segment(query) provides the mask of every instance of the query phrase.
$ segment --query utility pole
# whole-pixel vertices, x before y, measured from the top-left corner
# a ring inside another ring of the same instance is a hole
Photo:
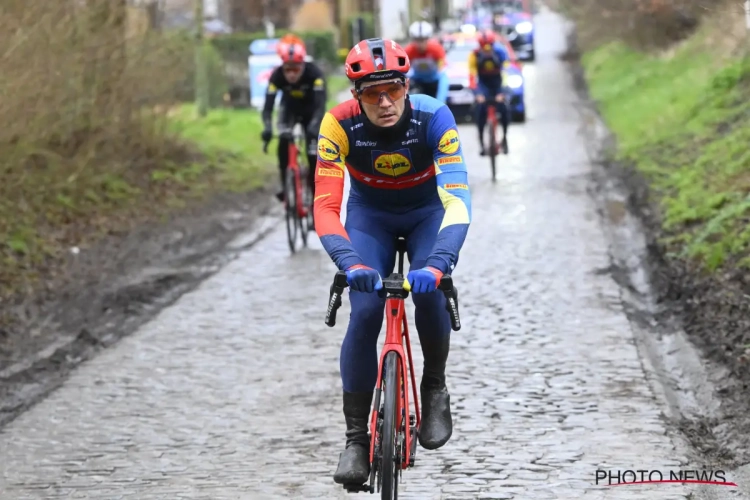
[[[196,107],[198,115],[201,117],[207,116],[208,106],[208,80],[206,72],[206,59],[204,43],[204,9],[203,0],[194,0],[195,34],[196,38],[195,53],[195,89]]]

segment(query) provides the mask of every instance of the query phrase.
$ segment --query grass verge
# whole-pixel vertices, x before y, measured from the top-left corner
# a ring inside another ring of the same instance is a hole
[[[662,242],[670,257],[684,259],[701,270],[712,272],[728,267],[750,268],[750,148],[750,58],[746,55],[727,58],[716,57],[702,33],[698,33],[667,56],[639,53],[618,42],[607,44],[585,54],[582,60],[591,95],[618,141],[618,159],[634,165],[648,180],[653,197],[660,209],[663,231]]]
[[[16,158],[20,163],[7,161],[0,164],[0,176],[10,197],[0,197],[0,305],[35,296],[42,291],[53,291],[57,279],[66,273],[61,267],[65,253],[74,247],[84,250],[102,236],[124,232],[144,222],[163,219],[175,210],[200,201],[213,193],[250,190],[265,183],[272,170],[273,156],[262,156],[259,138],[261,129],[259,113],[243,110],[216,109],[203,118],[196,118],[194,107],[187,104],[173,111],[168,120],[169,133],[163,135],[164,148],[150,158],[146,153],[136,161],[105,157],[102,152],[82,151],[71,157],[65,157],[50,150],[21,151],[23,144],[11,145],[6,158]],[[0,310],[0,328],[7,319]]]

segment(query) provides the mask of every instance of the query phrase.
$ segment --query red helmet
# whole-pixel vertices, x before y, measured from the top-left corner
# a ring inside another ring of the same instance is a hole
[[[284,41],[278,44],[277,51],[278,54],[281,58],[283,63],[301,63],[305,61],[306,51],[304,45],[297,41]]]
[[[482,46],[495,44],[494,43],[498,40],[495,34],[492,30],[484,30],[480,32],[477,36],[477,40],[481,48]]]
[[[404,49],[393,40],[372,38],[360,42],[351,49],[346,59],[345,66],[346,75],[350,81],[357,83],[364,81],[382,80],[397,77],[405,77],[410,68],[410,61]]]

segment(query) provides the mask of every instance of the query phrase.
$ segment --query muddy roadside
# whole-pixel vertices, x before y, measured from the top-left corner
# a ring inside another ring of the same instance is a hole
[[[278,223],[280,211],[269,187],[242,194],[228,194],[217,196],[202,204],[179,212],[166,222],[148,224],[128,233],[106,237],[91,249],[69,252],[66,264],[71,278],[45,300],[28,300],[13,306],[15,317],[26,318],[12,327],[14,331],[0,331],[0,426],[5,424],[64,382],[71,369],[122,339],[212,274],[240,251],[253,245]]]
[[[744,350],[750,336],[750,304],[747,283],[741,275],[706,276],[695,271],[688,262],[669,256],[659,241],[663,235],[659,210],[650,196],[648,182],[635,168],[612,160],[612,152],[616,146],[616,140],[605,129],[596,140],[598,150],[588,152],[596,165],[594,196],[602,201],[602,214],[614,228],[612,244],[613,265],[610,272],[623,288],[629,316],[636,332],[646,336],[641,342],[647,346],[642,350],[660,383],[664,385],[671,411],[665,415],[692,447],[696,458],[705,464],[730,468],[750,462],[750,406],[745,393],[750,383],[750,371]],[[584,110],[600,119],[596,104],[590,99],[574,31],[570,31],[568,50],[561,58],[568,63]],[[636,246],[640,251],[631,253]]]

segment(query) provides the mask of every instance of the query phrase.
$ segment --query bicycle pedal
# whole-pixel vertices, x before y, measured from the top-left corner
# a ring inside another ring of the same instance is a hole
[[[355,484],[344,484],[343,487],[348,493],[352,493],[365,492],[374,493],[374,489],[372,486],[364,484],[359,485]]]

